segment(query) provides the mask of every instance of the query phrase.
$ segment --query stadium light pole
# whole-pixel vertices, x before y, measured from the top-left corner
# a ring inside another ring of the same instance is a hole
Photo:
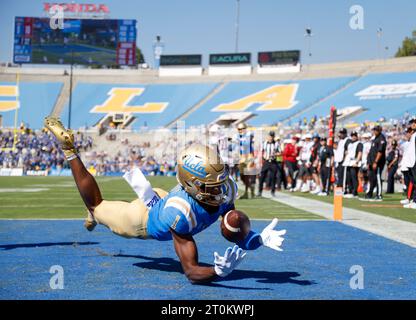
[[[378,42],[377,46],[378,48],[377,47],[378,55],[378,59],[381,59],[381,41],[382,33],[382,29],[380,26],[377,30],[377,34]]]
[[[310,28],[306,28],[305,31],[305,37],[307,41],[308,56],[310,57],[312,56],[311,49],[311,43],[312,33],[312,29]]]
[[[70,78],[69,97],[69,101],[68,120],[68,129],[72,128],[71,127],[71,120],[72,102],[72,95],[73,77],[73,65],[74,63],[73,50],[71,50],[71,55],[70,74]]]
[[[312,33],[312,29],[308,27],[309,28],[305,28],[305,32],[304,36],[305,36],[306,43],[308,54],[308,63],[306,64],[309,68],[309,66],[311,62],[310,60],[312,56],[311,49],[311,39],[313,34]]]
[[[238,53],[239,37],[239,25],[240,7],[240,0],[237,0],[237,5],[236,22],[236,31],[235,48],[235,52]]]

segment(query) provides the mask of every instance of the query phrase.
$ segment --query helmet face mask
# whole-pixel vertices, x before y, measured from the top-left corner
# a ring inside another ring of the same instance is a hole
[[[178,160],[177,175],[177,179],[179,183],[185,190],[189,194],[195,199],[200,202],[212,206],[218,206],[227,201],[228,187],[228,170],[216,151],[209,147],[201,145],[192,145],[183,152]]]
[[[228,200],[227,193],[228,195],[228,187],[227,183],[224,182],[220,184],[215,186],[208,186],[204,184],[201,184],[198,188],[198,192],[195,197],[196,199],[197,200],[203,203],[213,206],[218,206],[224,203]]]
[[[237,130],[239,131],[243,131],[247,129],[247,127],[246,123],[242,122],[243,123],[239,123],[237,126]]]

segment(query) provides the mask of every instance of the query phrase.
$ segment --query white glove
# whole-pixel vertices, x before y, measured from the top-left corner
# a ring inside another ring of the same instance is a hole
[[[284,251],[280,248],[284,239],[282,236],[286,233],[286,230],[278,230],[280,231],[273,230],[276,226],[278,222],[278,218],[274,218],[270,224],[262,231],[260,235],[262,244],[268,247],[278,251]]]
[[[235,245],[233,248],[229,247],[226,250],[224,256],[220,256],[217,252],[214,252],[214,265],[215,263],[214,269],[217,275],[221,277],[225,277],[231,273],[238,265],[242,261],[246,254],[242,249]]]

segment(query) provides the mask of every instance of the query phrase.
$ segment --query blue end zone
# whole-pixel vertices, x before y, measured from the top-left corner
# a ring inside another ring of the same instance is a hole
[[[230,276],[209,285],[191,285],[183,275],[171,242],[128,240],[114,235],[104,227],[98,227],[92,234],[84,230],[81,221],[4,221],[0,222],[0,299],[228,299],[416,299],[416,249],[339,223],[328,221],[283,222],[278,225],[288,230],[283,253],[276,252],[264,247],[248,253],[245,261]],[[215,224],[196,237],[201,262],[212,264],[214,250],[223,253],[229,244],[220,236],[219,225]],[[49,285],[50,277],[49,269],[53,265],[61,265],[64,269],[64,290],[52,290]],[[352,290],[349,285],[352,276],[349,272],[352,265],[361,265],[364,270],[364,290]],[[252,221],[253,230],[261,230],[268,222]]]

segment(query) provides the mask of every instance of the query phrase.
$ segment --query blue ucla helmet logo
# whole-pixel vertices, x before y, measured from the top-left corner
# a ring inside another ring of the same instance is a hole
[[[184,169],[189,172],[195,176],[199,178],[205,178],[207,174],[205,168],[205,166],[203,165],[201,160],[193,156],[187,156],[185,160],[183,166]]]

